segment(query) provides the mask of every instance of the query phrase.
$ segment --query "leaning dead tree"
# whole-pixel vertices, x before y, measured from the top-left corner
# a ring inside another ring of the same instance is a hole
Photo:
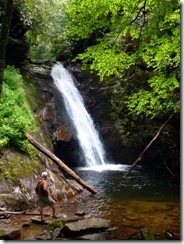
[[[127,177],[128,175],[133,169],[136,165],[142,158],[142,157],[144,154],[153,143],[157,138],[160,134],[162,130],[167,124],[169,122],[173,115],[171,115],[159,129],[155,136],[148,144],[142,152],[137,158],[132,165],[123,176],[123,177]]]
[[[30,143],[40,151],[56,163],[65,171],[74,179],[85,188],[92,193],[95,194],[98,192],[93,188],[85,181],[82,179],[73,171],[57,157],[51,152],[34,139],[32,136],[27,133],[25,135]]]

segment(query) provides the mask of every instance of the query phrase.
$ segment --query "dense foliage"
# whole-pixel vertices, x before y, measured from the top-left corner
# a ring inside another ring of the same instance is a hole
[[[30,129],[35,131],[35,123],[34,118],[27,103],[25,98],[22,80],[21,76],[15,68],[11,67],[7,67],[5,71],[4,77],[3,92],[0,102],[0,149],[6,146],[12,146],[17,149],[26,152],[30,152],[30,148],[27,141],[25,137],[25,132]]]
[[[66,19],[63,14],[63,1],[61,0],[57,1],[53,0],[15,0],[16,6],[19,10],[21,14],[21,17],[25,25],[29,26],[29,29],[26,34],[26,38],[30,46],[29,54],[28,55],[31,60],[34,61],[44,62],[47,61],[51,62],[56,60],[58,55],[62,53],[67,56],[70,50],[70,45],[68,39],[63,39],[63,35],[64,27],[66,23]]]
[[[128,97],[128,106],[130,111],[138,114],[142,113],[153,116],[179,111],[178,97],[179,79],[180,51],[180,29],[179,25],[180,21],[179,1],[170,1],[166,0],[162,1],[148,0],[150,1],[124,1],[120,0],[112,1],[108,0],[94,1],[89,0],[81,1],[72,0],[67,2],[66,7],[66,11],[70,19],[68,23],[68,29],[71,36],[76,39],[80,39],[87,38],[95,32],[97,37],[94,45],[89,46],[84,53],[78,55],[78,59],[82,60],[83,64],[88,65],[99,74],[101,80],[105,80],[107,77],[112,76],[116,79],[121,79],[124,72],[141,63],[145,66],[145,69],[150,70],[150,78],[147,83],[139,87],[137,92]]]
[[[67,34],[70,39],[78,41],[88,40],[86,48],[84,51],[78,54],[75,60],[81,60],[83,67],[97,73],[101,81],[105,83],[108,88],[112,106],[112,116],[119,131],[123,137],[131,137],[134,139],[135,134],[139,137],[144,138],[143,131],[146,136],[152,135],[155,130],[154,125],[156,121],[160,123],[172,114],[179,114],[180,108],[179,84],[180,74],[180,3],[176,0],[137,0],[133,1],[117,0],[81,0],[80,2],[76,0],[70,0],[66,2],[65,9],[68,20],[67,27]],[[134,130],[135,126],[138,132],[140,128],[141,135]]]
[[[23,22],[29,27],[29,31],[25,34],[30,45],[30,50],[29,55],[31,60],[35,61],[56,61],[58,57],[71,58],[72,56],[74,62],[81,62],[84,68],[97,74],[109,97],[111,108],[111,117],[124,143],[142,141],[144,137],[153,136],[160,125],[173,113],[173,120],[178,121],[180,109],[180,4],[179,0],[137,0],[133,1],[117,0],[70,0],[66,1],[62,0],[15,0],[15,4],[20,11]],[[169,128],[166,134],[170,133]]]

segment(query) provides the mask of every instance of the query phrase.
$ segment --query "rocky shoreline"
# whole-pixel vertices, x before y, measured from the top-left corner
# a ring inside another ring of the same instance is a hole
[[[74,213],[58,214],[57,219],[53,219],[48,213],[48,209],[45,215],[45,221],[40,223],[40,217],[37,211],[33,210],[21,215],[1,215],[0,224],[0,240],[23,240],[27,241],[34,240],[93,240],[112,240],[116,232],[117,227],[111,227],[110,221],[103,218],[99,218],[91,216],[88,212],[79,211]],[[31,231],[28,230],[31,229]]]

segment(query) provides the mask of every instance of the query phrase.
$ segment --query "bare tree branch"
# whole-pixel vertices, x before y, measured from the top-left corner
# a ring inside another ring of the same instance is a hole
[[[128,175],[133,169],[136,165],[142,158],[142,157],[144,154],[153,143],[157,138],[160,134],[162,130],[167,124],[169,122],[173,115],[171,115],[159,129],[155,136],[148,144],[142,152],[135,161],[132,165],[127,171],[124,175],[123,177],[127,177]]]

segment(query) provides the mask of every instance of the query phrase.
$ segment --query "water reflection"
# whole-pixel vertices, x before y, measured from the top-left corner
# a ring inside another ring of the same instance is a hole
[[[135,168],[127,178],[123,178],[124,174],[128,168],[128,165],[106,165],[102,167],[92,168],[76,168],[75,170],[79,176],[85,180],[100,192],[104,193],[106,197],[111,196],[109,197],[117,198],[122,200],[129,199],[162,200],[179,200],[180,194],[180,186],[179,181],[162,169],[154,169],[146,168],[140,165]]]
[[[119,166],[118,164],[116,171],[114,165],[112,170],[107,169],[100,170],[98,169],[76,168],[75,172],[82,178],[100,192],[96,195],[90,195],[86,194],[83,201],[83,206],[90,211],[93,215],[103,217],[111,220],[113,225],[117,227],[118,229],[115,239],[120,240],[130,239],[135,240],[141,239],[140,234],[140,230],[143,228],[152,233],[157,240],[167,240],[167,233],[173,233],[172,239],[180,239],[180,180],[171,175],[163,169],[152,169],[141,166],[136,167],[127,178],[122,178],[128,166]]]

